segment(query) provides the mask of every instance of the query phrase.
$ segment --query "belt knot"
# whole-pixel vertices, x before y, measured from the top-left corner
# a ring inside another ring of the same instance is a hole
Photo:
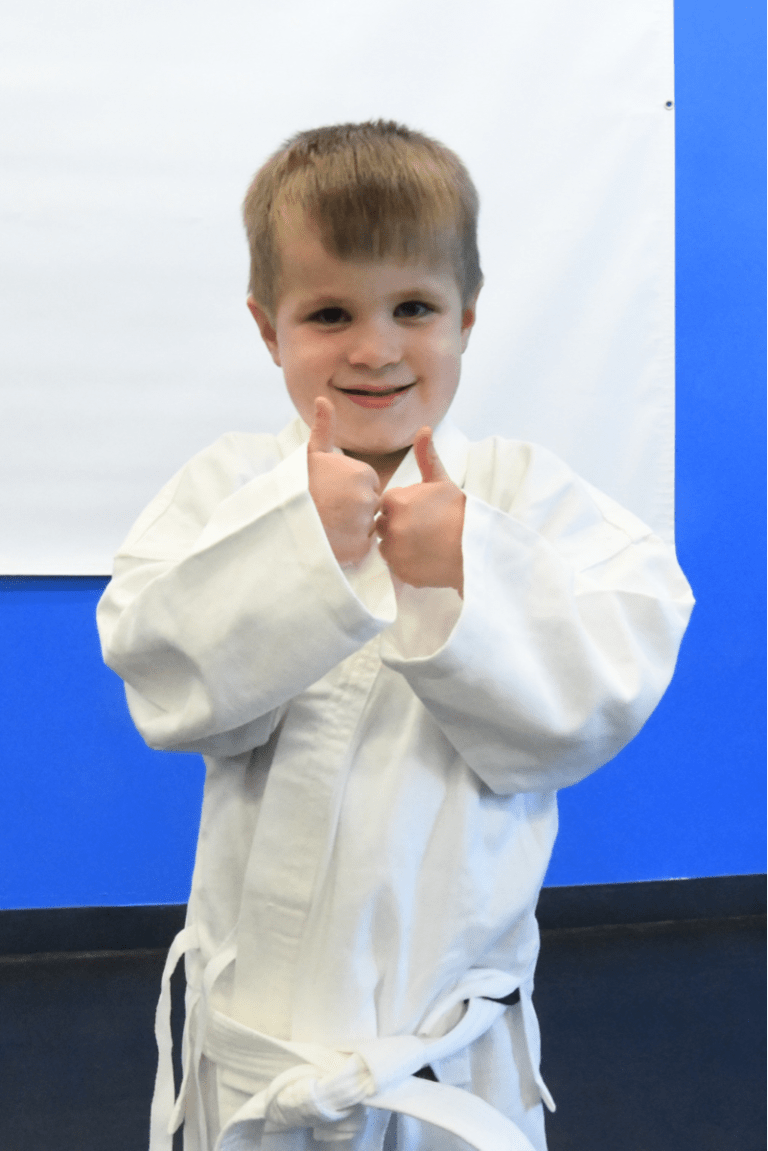
[[[348,1140],[359,1130],[364,1114],[363,1108],[359,1106],[365,1098],[375,1093],[375,1085],[366,1064],[359,1055],[353,1053],[339,1070],[329,1071],[310,1063],[301,1063],[280,1073],[252,1101],[253,1112],[262,1112],[266,1124],[265,1131],[281,1131],[299,1127],[313,1127],[316,1139],[327,1142]]]

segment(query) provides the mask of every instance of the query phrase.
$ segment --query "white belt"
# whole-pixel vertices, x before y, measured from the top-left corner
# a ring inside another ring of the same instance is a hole
[[[199,946],[195,927],[186,927],[173,942],[164,971],[156,1021],[159,1062],[151,1117],[150,1151],[172,1151],[172,1134],[182,1122],[190,1077],[195,1078],[202,1053],[233,1078],[250,1097],[231,1118],[218,1137],[214,1151],[243,1146],[236,1129],[243,1123],[263,1119],[265,1132],[311,1127],[317,1140],[330,1142],[351,1139],[359,1128],[365,1107],[401,1113],[452,1132],[478,1151],[534,1151],[530,1141],[510,1119],[468,1091],[413,1076],[417,1070],[453,1056],[486,1032],[505,1010],[505,1005],[477,995],[469,999],[463,1017],[447,1034],[435,1039],[416,1036],[385,1037],[356,1042],[342,1052],[319,1044],[286,1042],[253,1030],[207,1006],[211,988],[236,955],[233,940],[228,940],[207,966],[201,989],[188,1000],[189,1020],[183,1051],[184,1076],[178,1099],[174,1102],[170,1016],[170,977],[182,954]],[[514,989],[511,985],[494,992],[504,995]],[[201,1114],[199,1128],[205,1133],[206,1125]],[[194,1050],[187,1034],[194,1034]]]

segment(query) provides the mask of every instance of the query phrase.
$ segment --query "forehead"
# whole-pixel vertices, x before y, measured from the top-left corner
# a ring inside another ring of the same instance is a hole
[[[414,251],[405,256],[395,252],[373,255],[369,253],[353,254],[342,257],[329,250],[317,224],[310,217],[286,213],[278,218],[276,233],[279,272],[278,295],[338,291],[342,289],[366,291],[400,291],[408,287],[448,291],[460,291],[453,265],[446,252]]]

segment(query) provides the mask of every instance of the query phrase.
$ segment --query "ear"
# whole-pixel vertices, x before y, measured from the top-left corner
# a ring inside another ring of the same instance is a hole
[[[477,300],[482,286],[482,282],[473,297],[463,310],[462,314],[461,329],[461,347],[462,353],[466,350],[471,332],[475,322]]]
[[[249,295],[246,302],[249,309],[259,329],[262,338],[269,351],[272,358],[277,366],[281,366],[280,356],[276,330],[273,323],[265,309],[255,301],[254,297]]]

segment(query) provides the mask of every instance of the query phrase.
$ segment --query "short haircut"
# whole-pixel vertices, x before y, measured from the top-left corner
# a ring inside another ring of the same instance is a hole
[[[324,127],[295,134],[259,169],[248,188],[242,209],[251,257],[249,292],[272,316],[279,298],[280,258],[276,224],[280,211],[297,209],[317,225],[324,248],[338,258],[424,258],[436,264],[446,260],[452,265],[464,307],[473,299],[483,282],[477,243],[478,194],[462,161],[450,150],[435,140],[392,121],[381,120]]]

